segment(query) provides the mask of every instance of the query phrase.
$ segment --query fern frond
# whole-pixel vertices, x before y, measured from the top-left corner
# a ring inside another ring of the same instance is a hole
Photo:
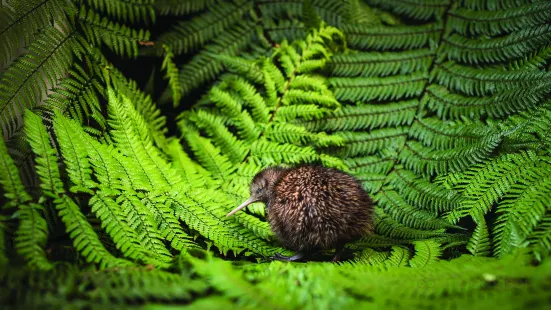
[[[397,239],[412,240],[420,240],[434,238],[445,237],[444,229],[428,230],[424,230],[412,228],[406,226],[393,219],[389,216],[381,209],[377,207],[376,213],[379,217],[376,223],[376,227],[375,229],[377,234],[386,236]]]
[[[312,133],[303,127],[281,122],[282,123],[273,123],[269,124],[264,133],[264,134],[268,139],[285,143],[300,145],[305,145],[310,144],[319,147],[339,146],[343,144],[343,140],[340,136],[332,135],[327,135],[324,133]]]
[[[50,144],[50,138],[40,117],[29,110],[27,110],[25,114],[25,130],[29,144],[36,155],[36,171],[41,181],[40,186],[43,192],[43,195],[54,199],[65,192],[64,185],[61,180],[57,161],[56,152]]]
[[[334,89],[335,95],[338,100],[350,101],[355,102],[355,101],[388,100],[397,100],[410,98],[419,96],[427,82],[427,76],[423,73],[411,73],[413,74],[376,78],[369,77],[341,78],[336,77],[329,80]]]
[[[165,51],[165,56],[163,61],[161,70],[165,70],[166,72],[165,78],[167,78],[172,91],[173,106],[176,107],[179,105],[181,98],[180,94],[181,88],[179,81],[179,73],[175,64],[173,61],[174,55],[169,46],[164,45],[163,47]]]
[[[428,24],[419,26],[406,26],[387,27],[383,26],[373,27],[366,27],[359,25],[343,25],[340,27],[345,35],[348,43],[351,47],[363,50],[381,50],[425,48],[429,46],[430,41],[436,41],[440,35],[442,28],[442,24]]]
[[[398,127],[396,128],[386,128],[373,130],[368,133],[364,132],[352,132],[344,131],[337,134],[342,140],[344,145],[336,150],[335,154],[344,157],[354,157],[360,155],[371,155],[383,149],[398,149],[406,140],[407,133],[403,127]]]
[[[154,103],[150,96],[144,93],[138,86],[136,82],[129,79],[122,74],[119,70],[111,69],[110,72],[111,81],[117,92],[127,98],[129,102],[131,102],[134,108],[143,119],[148,130],[150,136],[157,146],[163,150],[166,146],[166,139],[164,137],[168,130],[167,127],[167,117],[161,113],[161,111]],[[107,65],[107,61],[104,57],[101,62],[101,66]]]
[[[376,10],[372,8],[366,3],[363,1],[350,1],[348,4],[348,13],[345,19],[347,23],[353,24],[357,24],[376,25],[381,24],[381,18]]]
[[[92,189],[96,187],[97,183],[93,181],[91,176],[92,170],[87,155],[87,147],[84,140],[73,138],[73,129],[65,118],[61,115],[57,114],[54,120],[54,130],[63,156],[66,169],[70,179],[74,185],[70,187],[70,192],[83,192],[92,193]]]
[[[102,189],[95,194],[90,200],[91,211],[95,213],[97,217],[102,221],[102,227],[112,239],[118,249],[128,258],[137,261],[142,261],[149,264],[156,263],[140,244],[138,235],[134,229],[130,227],[126,215],[120,205],[109,197],[115,193],[106,189]]]
[[[67,72],[73,60],[73,55],[72,51],[75,38],[75,30],[60,24],[60,28],[49,28],[40,33],[28,48],[28,52],[19,57],[0,77],[0,123],[3,128],[4,135],[10,138],[22,127],[22,111],[35,107],[44,97],[50,85],[55,85],[59,79]]]
[[[481,35],[496,36],[505,33],[509,33],[522,30],[522,29],[534,27],[549,21],[551,17],[549,9],[551,8],[550,3],[546,1],[534,1],[534,2],[497,10],[485,10],[466,8],[462,7],[451,9],[448,16],[450,28],[464,36],[470,35],[472,36]]]
[[[215,195],[212,190],[192,190],[185,193],[180,191],[170,198],[171,205],[177,216],[191,228],[199,232],[208,239],[213,240],[222,253],[226,253],[230,250],[237,254],[247,249],[251,250],[263,256],[273,255],[273,251],[282,251],[287,253],[287,250],[270,246],[266,242],[255,236],[250,234],[246,234],[242,226],[232,221],[224,220],[227,210],[221,207],[228,204],[229,201],[220,201],[220,195]]]
[[[103,88],[96,74],[87,72],[80,64],[74,63],[72,67],[68,72],[69,77],[61,80],[48,96],[44,102],[44,115],[53,114],[49,116],[52,118],[56,111],[63,114],[67,113],[74,119],[78,119],[82,124],[86,124],[89,119],[95,120],[101,128],[105,129],[106,126],[98,96],[98,93],[103,93]]]
[[[152,260],[156,261],[155,265],[167,267],[172,260],[172,256],[163,243],[159,234],[153,213],[149,211],[148,207],[136,197],[137,195],[128,190],[118,197],[116,201],[117,204],[121,205],[123,211],[127,217],[129,226],[133,228],[138,234],[138,240],[143,248],[150,255]]]
[[[441,219],[437,219],[437,214],[413,207],[406,202],[404,198],[395,191],[387,190],[383,188],[378,193],[375,197],[374,197],[380,207],[384,209],[386,214],[390,216],[394,220],[412,228],[427,230],[435,230],[445,228],[453,227],[453,226]]]
[[[141,177],[149,183],[150,188],[156,188],[161,189],[172,184],[178,183],[179,177],[172,171],[167,169],[168,165],[160,155],[158,150],[154,146],[149,136],[149,132],[142,116],[137,113],[127,98],[123,97],[119,100],[110,87],[108,90],[109,104],[108,108],[111,115],[109,125],[114,129],[110,132],[118,148],[120,148],[127,157],[123,159],[128,162],[129,159],[133,159],[139,168]]]
[[[454,210],[458,208],[461,201],[461,198],[456,191],[447,188],[433,183],[424,178],[420,177],[412,171],[405,169],[398,169],[401,167],[396,167],[389,175],[387,179],[388,184],[399,191],[401,195],[408,203],[421,209],[429,210],[436,214],[445,211]]]
[[[234,169],[232,164],[228,157],[220,153],[219,149],[214,146],[210,141],[202,137],[196,132],[190,133],[188,129],[184,136],[184,137],[200,163],[212,176],[214,180],[227,181]]]
[[[147,41],[149,38],[149,32],[145,30],[136,30],[120,24],[115,23],[105,18],[103,18],[93,10],[87,10],[86,7],[82,6],[78,15],[78,19],[82,27],[82,30],[87,41],[91,44],[97,46],[104,44],[114,52],[122,56],[132,57],[135,58],[138,54],[138,41]]]
[[[532,87],[512,87],[509,89],[498,92],[489,96],[479,97],[469,97],[450,92],[447,88],[434,84],[427,87],[423,102],[430,109],[436,112],[439,117],[445,119],[457,119],[468,115],[473,119],[479,119],[483,116],[489,116],[495,118],[500,118],[533,107],[542,102],[548,92],[546,82]]]
[[[203,50],[195,55],[190,62],[182,66],[180,70],[180,83],[182,86],[182,95],[186,95],[204,83],[212,80],[220,73],[223,68],[221,61],[216,59],[214,55],[223,54],[234,56],[240,49],[244,48],[254,34],[253,29],[254,24],[246,21],[240,21],[236,26],[224,33],[224,35],[214,39],[212,43],[203,48]]]
[[[410,137],[414,138],[425,146],[430,147],[436,150],[464,147],[471,145],[488,143],[483,139],[492,140],[500,140],[502,134],[490,127],[485,127],[479,122],[456,122],[458,123],[443,122],[438,119],[426,117],[424,119],[413,122],[408,133]]]
[[[444,39],[441,46],[443,54],[450,60],[455,61],[472,64],[493,63],[508,61],[521,58],[527,54],[536,51],[544,45],[548,43],[551,37],[551,26],[544,24],[530,29],[524,29],[514,32],[509,35],[501,37],[489,39],[473,39],[454,34]]]
[[[27,1],[11,1],[9,6],[3,3],[0,7],[0,38],[0,67],[4,67],[15,57],[18,52],[19,48],[25,47],[34,40],[39,30],[50,26],[50,21],[54,20],[58,21],[60,25],[67,25],[66,13],[75,10],[74,4],[68,0],[49,0],[47,1],[33,0]]]
[[[431,148],[422,146],[420,143],[415,141],[407,142],[399,155],[399,159],[405,167],[418,173],[430,175],[446,173],[463,170],[482,161],[483,159],[488,157],[497,146],[501,140],[501,135],[496,135],[483,138],[479,141],[470,145],[462,146],[455,149],[435,150]]]
[[[498,160],[492,161],[472,167],[470,171],[466,171],[464,176],[460,178],[456,181],[462,191],[462,195],[467,199],[460,206],[448,214],[449,221],[454,222],[470,213],[476,214],[477,213],[486,214],[500,198],[510,190],[512,185],[524,174],[528,174],[534,167],[534,163],[532,159],[533,154],[528,153],[518,154],[505,155]]]
[[[24,188],[20,178],[19,173],[13,161],[9,155],[3,140],[0,140],[0,184],[8,203],[3,204],[3,209],[18,207],[19,225],[15,235],[15,247],[19,255],[23,256],[26,260],[31,268],[35,268],[43,270],[48,270],[53,267],[46,257],[44,249],[47,241],[47,224],[40,212],[41,206],[32,202],[30,196]]]
[[[195,184],[199,187],[206,186],[210,174],[194,161],[190,157],[183,149],[180,141],[176,139],[172,139],[169,143],[168,147],[166,151],[168,156],[169,156],[172,167],[176,170],[181,177],[182,181],[186,184]]]
[[[254,82],[260,84],[263,82],[263,74],[259,67],[257,66],[255,61],[231,56],[222,54],[223,55],[214,55],[216,59],[221,61],[226,69],[230,72],[234,74],[236,79],[240,80],[242,75],[246,79]],[[230,83],[232,81],[227,81]]]
[[[528,237],[528,241],[533,245],[534,250],[533,250],[535,258],[539,261],[544,261],[548,257],[551,250],[551,217],[548,212],[545,217],[542,218],[541,222],[531,235]]]
[[[177,23],[173,26],[173,29],[159,38],[161,44],[169,46],[176,56],[194,50],[215,38],[234,25],[243,19],[243,15],[247,12],[252,9],[254,3],[251,1],[244,1],[240,0],[235,2],[224,2],[213,5],[205,4],[209,9],[206,13],[189,21]]]
[[[156,0],[154,5],[157,12],[161,15],[183,15],[200,11],[208,7],[212,4],[217,2],[217,0],[188,0],[184,1],[178,0]]]
[[[548,149],[551,142],[550,137],[548,133],[547,128],[551,127],[551,112],[549,108],[550,101],[534,109],[520,113],[508,119],[511,124],[506,126],[512,128],[505,137],[504,148],[503,146],[504,151],[532,149],[536,151]]]
[[[53,268],[52,264],[48,259],[44,250],[47,240],[47,236],[48,230],[46,221],[41,214],[43,207],[37,204],[31,202],[27,204],[19,206],[19,226],[16,232],[15,241],[15,246],[17,253],[25,258],[32,269],[49,270]]]
[[[262,0],[257,3],[263,16],[275,19],[291,18],[291,20],[301,19],[304,20],[304,1],[296,2],[298,1],[268,1]],[[336,25],[342,23],[343,19],[347,16],[347,12],[350,4],[347,2],[345,3],[328,0],[313,0],[310,2],[312,8],[319,17],[329,25]]]
[[[180,251],[185,251],[189,248],[200,248],[197,244],[191,240],[191,238],[182,228],[178,220],[170,206],[170,202],[167,199],[165,193],[153,193],[152,195],[143,199],[144,204],[146,205],[152,214],[154,214],[158,229],[162,238],[170,243],[173,249]]]
[[[4,209],[10,209],[22,205],[32,200],[31,196],[27,192],[21,181],[19,172],[12,158],[9,156],[8,151],[3,139],[0,142],[0,182],[3,194],[6,200],[2,207]]]
[[[551,73],[534,70],[513,70],[509,71],[501,69],[480,69],[459,65],[452,62],[447,62],[441,65],[437,65],[431,74],[434,80],[440,85],[452,90],[458,91],[469,96],[481,96],[492,95],[499,91],[505,91],[512,88],[526,88],[537,87],[543,84],[547,84],[551,78]]]
[[[196,259],[191,261],[197,273],[208,280],[214,287],[221,291],[226,295],[232,298],[239,298],[239,302],[240,306],[257,307],[266,307],[272,309],[284,309],[274,300],[274,296],[265,293],[252,285],[243,278],[240,272],[232,268],[230,263],[222,260],[210,257],[207,262]]]
[[[527,159],[531,161],[529,165],[519,165],[523,170],[516,177],[511,185],[510,189],[503,197],[503,201],[498,207],[496,212],[499,216],[494,227],[494,232],[496,241],[495,254],[501,256],[509,253],[516,247],[517,247],[531,235],[533,231],[539,227],[540,223],[547,214],[549,207],[549,196],[551,171],[551,167],[547,161],[536,160],[532,157]]]
[[[36,154],[36,169],[41,181],[41,186],[44,195],[54,199],[54,203],[64,224],[66,225],[66,230],[73,241],[76,250],[82,254],[88,262],[93,262],[101,264],[103,266],[117,266],[129,264],[128,262],[114,257],[108,252],[99,240],[97,235],[80,210],[79,206],[69,197],[67,196],[61,179],[55,150],[50,146],[49,137],[40,117],[28,110],[25,112],[25,130],[34,153]]]
[[[409,100],[394,103],[390,103],[382,105],[368,104],[346,105],[340,109],[320,119],[307,120],[305,121],[299,120],[298,123],[313,131],[352,131],[366,129],[371,130],[375,128],[386,127],[394,127],[404,125],[410,125],[414,118],[419,103],[415,100]]]
[[[139,1],[117,0],[113,1],[109,0],[91,0],[86,3],[95,9],[101,12],[106,12],[110,16],[118,19],[124,22],[128,21],[132,23],[136,23],[140,21],[151,22],[155,22],[155,13],[153,8],[154,0],[137,0]]]
[[[410,266],[414,268],[424,267],[428,265],[437,262],[438,258],[442,253],[439,243],[431,240],[424,241],[414,241],[415,249],[415,254],[409,262]]]
[[[482,213],[476,213],[472,215],[477,226],[476,227],[467,245],[467,249],[475,256],[489,256],[491,252],[492,244],[490,239],[490,235],[488,227]]]
[[[344,77],[365,76],[377,76],[381,77],[395,75],[406,75],[416,71],[420,71],[430,66],[434,57],[434,52],[428,49],[416,49],[416,50],[396,52],[360,52],[354,51],[344,54],[338,54],[331,58],[329,66],[333,75]]]
[[[441,19],[444,13],[448,8],[451,2],[448,0],[425,0],[414,2],[398,0],[392,0],[388,1],[382,0],[370,0],[367,2],[374,6],[378,6],[391,11],[396,14],[419,20],[424,20]]]

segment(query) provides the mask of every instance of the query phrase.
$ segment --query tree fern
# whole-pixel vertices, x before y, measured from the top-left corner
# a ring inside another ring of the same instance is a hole
[[[213,81],[223,73],[224,65],[217,59],[216,54],[224,54],[228,55],[245,54],[255,57],[269,54],[268,49],[285,39],[292,40],[303,38],[309,25],[305,25],[308,14],[305,14],[303,3],[294,1],[245,1],[227,2],[206,1],[173,3],[175,13],[199,10],[201,14],[192,19],[175,24],[173,28],[159,37],[159,44],[170,46],[176,54],[185,53],[198,50],[190,61],[180,65],[180,73],[183,95],[187,95],[194,89],[207,82]],[[380,21],[373,14],[369,15],[370,8],[360,5],[354,1],[342,3],[331,1],[312,1],[306,12],[312,11],[314,15],[318,15],[331,25],[339,25],[356,14],[361,15],[365,14],[373,17],[375,23]],[[158,4],[161,13],[170,11],[166,9],[167,2],[163,1]],[[171,97],[165,92],[160,101],[166,101]],[[191,80],[186,77],[194,76]]]
[[[106,121],[98,103],[98,95],[104,92],[105,86],[101,85],[106,64],[97,64],[93,60],[103,56],[98,48],[103,44],[121,55],[137,56],[138,42],[148,40],[148,32],[134,29],[117,21],[132,23],[147,17],[153,17],[152,2],[130,2],[81,1],[50,0],[48,1],[12,1],[1,6],[2,26],[0,31],[3,45],[2,68],[6,68],[0,75],[0,88],[2,92],[0,99],[0,123],[9,151],[17,154],[16,164],[25,170],[25,183],[32,183],[26,176],[31,174],[28,159],[31,153],[22,134],[24,110],[29,109],[43,113],[52,113],[52,109],[67,112],[84,123],[91,119],[101,125]],[[107,13],[111,18],[102,17],[95,9]],[[48,90],[54,88],[53,93]]]
[[[437,302],[442,308],[486,308],[499,304],[513,309],[545,305],[550,281],[548,256],[551,249],[549,138],[549,5],[547,1],[502,0],[344,1],[150,1],[11,1],[0,7],[0,52],[1,120],[5,143],[0,145],[0,179],[3,209],[0,215],[0,275],[2,304],[18,306],[99,307],[110,305],[213,307],[234,304],[240,307],[301,308],[433,308]],[[260,169],[272,165],[301,164],[308,161],[339,168],[356,176],[376,202],[375,233],[348,245],[344,262],[295,264],[266,261],[276,251],[284,253],[266,221],[264,206],[257,204],[229,219],[224,215],[247,197],[249,181]],[[140,84],[125,77],[118,57],[138,57],[154,58],[166,80],[149,78],[145,93]],[[151,25],[158,15],[170,24],[168,32]],[[160,102],[173,101],[173,111],[166,105],[157,107],[151,96],[161,94]]]

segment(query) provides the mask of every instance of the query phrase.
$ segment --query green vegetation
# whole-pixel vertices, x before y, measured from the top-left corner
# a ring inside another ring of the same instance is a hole
[[[551,94],[551,5],[549,1],[509,0],[223,1],[201,0],[9,0],[0,5],[0,195],[0,303],[7,306],[81,308],[120,307],[212,309],[221,307],[281,309],[416,308],[542,308],[549,302],[551,283]],[[264,166],[312,162],[339,168],[357,176],[376,201],[376,233],[347,245],[348,260],[337,264],[326,262],[284,263],[267,259],[275,252],[292,253],[279,245],[265,219],[264,205],[254,204],[230,218],[224,216],[248,197],[248,183]],[[143,86],[131,79],[131,75],[148,82]],[[144,69],[132,74],[127,64]]]

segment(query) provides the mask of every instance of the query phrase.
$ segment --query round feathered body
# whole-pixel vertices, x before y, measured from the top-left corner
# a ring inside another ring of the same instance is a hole
[[[309,252],[320,249],[331,249],[361,237],[373,231],[373,202],[357,180],[353,177],[339,170],[315,166],[304,166],[285,170],[281,175],[279,181],[274,184],[273,197],[266,202],[267,208],[267,218],[273,231],[286,247],[293,250]]]
[[[311,252],[320,250],[336,248],[370,233],[373,231],[373,201],[356,178],[339,170],[317,166],[308,165],[292,168],[270,167],[258,173],[254,178],[251,184],[251,198],[227,215],[233,214],[252,202],[261,201],[267,205],[267,219],[274,233],[287,248],[300,252]]]

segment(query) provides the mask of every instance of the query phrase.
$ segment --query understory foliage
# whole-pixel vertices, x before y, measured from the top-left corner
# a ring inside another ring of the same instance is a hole
[[[549,1],[497,0],[348,1],[82,0],[13,1],[2,1],[0,17],[0,122],[3,138],[0,142],[0,240],[1,302],[6,305],[100,307],[113,303],[152,307],[170,304],[193,308],[319,309],[360,307],[421,308],[485,308],[497,305],[507,308],[535,307],[548,303],[551,277],[548,255],[551,250],[551,64],[551,8]],[[336,265],[325,262],[293,263],[269,262],[273,252],[292,254],[278,243],[266,222],[264,206],[257,203],[227,219],[226,214],[249,196],[248,184],[258,171],[272,165],[292,165],[313,162],[354,174],[376,201],[375,233],[347,245],[347,260]],[[133,59],[140,54],[158,59],[167,85],[157,102],[109,61],[106,55]],[[159,17],[178,20],[169,29],[150,38],[148,29]],[[177,133],[168,133],[168,122],[177,124]],[[175,118],[168,111],[187,105]]]

